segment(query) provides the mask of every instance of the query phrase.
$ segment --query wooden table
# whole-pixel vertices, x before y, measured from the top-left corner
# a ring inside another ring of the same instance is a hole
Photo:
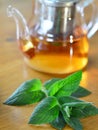
[[[46,74],[35,71],[26,66],[23,60],[23,58],[17,46],[15,36],[15,25],[13,21],[13,20],[8,18],[6,13],[6,9],[9,4],[13,5],[19,9],[20,9],[28,20],[32,12],[32,0],[20,0],[16,1],[4,0],[0,0],[0,130],[53,130],[55,129],[48,125],[36,126],[32,126],[27,124],[29,117],[30,116],[32,112],[34,107],[33,105],[22,107],[12,107],[4,105],[2,104],[23,81],[34,78],[40,78],[44,83],[44,81],[53,77],[53,75]],[[87,68],[83,71],[83,77],[81,83],[81,85],[92,91],[92,95],[89,96],[84,98],[86,100],[92,102],[98,107],[98,32],[88,41],[90,42],[89,61]],[[98,116],[93,116],[95,117],[91,117],[81,120],[82,124],[83,122],[84,130],[98,130]],[[71,130],[71,128],[67,127],[63,130]]]

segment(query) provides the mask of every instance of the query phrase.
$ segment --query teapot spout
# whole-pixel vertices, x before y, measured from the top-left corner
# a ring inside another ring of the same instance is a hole
[[[29,37],[29,28],[28,28],[26,19],[25,19],[18,9],[15,8],[10,5],[9,5],[7,9],[8,18],[9,17],[13,17],[16,24],[16,36],[19,41],[20,36],[21,37],[24,38],[29,39],[30,35]]]

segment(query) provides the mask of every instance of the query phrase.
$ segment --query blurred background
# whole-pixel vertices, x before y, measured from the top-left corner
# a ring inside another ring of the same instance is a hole
[[[8,5],[11,5],[18,8],[23,14],[27,19],[29,19],[31,15],[32,11],[32,5],[33,7],[32,2],[32,0],[13,0],[15,1],[11,0],[0,0],[0,24],[3,26],[0,26],[4,30],[3,34],[0,30],[0,41],[8,40],[9,41],[14,40],[16,37],[16,32],[15,28],[16,30],[15,24],[13,20],[13,19],[8,18],[7,13],[7,9]],[[25,12],[26,9],[28,11],[28,15],[27,15],[23,12]],[[21,8],[22,3],[24,5],[23,7],[25,8]],[[10,29],[10,33],[9,35],[9,31]],[[5,38],[4,36],[5,34]],[[2,38],[3,36],[3,40]],[[9,26],[10,25],[12,26]]]

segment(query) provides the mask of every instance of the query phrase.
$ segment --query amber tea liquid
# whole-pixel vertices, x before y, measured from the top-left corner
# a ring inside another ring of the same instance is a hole
[[[88,59],[88,48],[89,50],[88,41],[86,35],[81,35],[80,37],[73,39],[72,40],[72,36],[70,36],[70,40],[67,40],[66,42],[58,40],[59,41],[51,42],[45,40],[47,39],[41,40],[37,37],[32,37],[31,35],[31,40],[20,39],[20,47],[25,56],[25,58],[24,58],[27,64],[34,69],[43,72],[57,74],[66,74],[74,72],[83,68],[87,65]]]

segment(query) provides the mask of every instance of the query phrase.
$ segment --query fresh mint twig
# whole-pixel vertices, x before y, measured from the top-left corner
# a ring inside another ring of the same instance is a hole
[[[58,130],[63,130],[63,129],[66,125],[67,124],[75,130],[83,130],[82,124],[80,123],[80,119],[83,118],[90,116],[92,116],[98,114],[98,108],[97,108],[91,103],[78,99],[79,97],[83,97],[88,95],[92,93],[91,92],[84,88],[80,86],[79,86],[82,76],[82,71],[78,71],[78,72],[72,74],[67,77],[62,79],[60,78],[54,78],[45,82],[43,85],[40,79],[34,79],[24,82],[18,89],[17,87],[16,91],[3,103],[9,105],[18,106],[30,104],[38,102],[40,102],[35,108],[30,118],[29,123],[30,124],[39,124],[48,123],[52,126]]]

